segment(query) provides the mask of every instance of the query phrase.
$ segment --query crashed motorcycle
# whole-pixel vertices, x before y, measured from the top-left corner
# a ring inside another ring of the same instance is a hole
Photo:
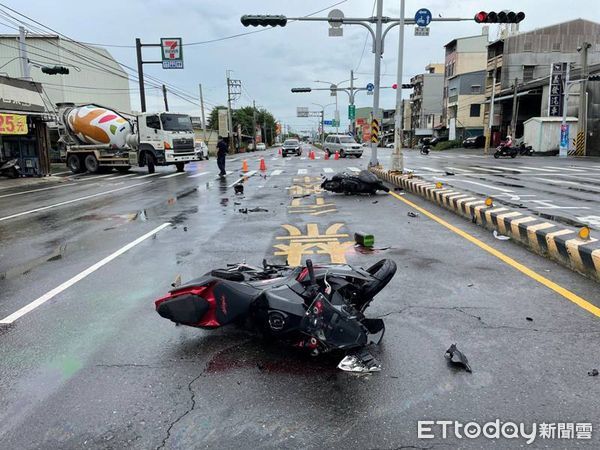
[[[374,174],[367,170],[361,170],[358,174],[345,172],[339,173],[335,175],[330,179],[326,179],[321,185],[321,188],[335,193],[356,194],[375,194],[379,189],[385,192],[389,192],[389,190]]]
[[[2,162],[0,160],[0,175],[5,176],[12,178],[18,178],[21,172],[20,167],[18,163],[18,159],[14,158],[16,159],[12,159]]]
[[[233,324],[247,327],[269,338],[275,339],[316,356],[320,354],[338,351],[346,354],[338,366],[341,370],[356,372],[372,372],[380,370],[380,364],[370,353],[367,346],[380,343],[385,329],[383,320],[376,318],[367,318],[364,313],[376,295],[389,283],[396,271],[396,265],[392,260],[383,259],[367,269],[359,268],[344,264],[321,264],[313,266],[311,260],[306,260],[306,266],[292,267],[285,265],[272,265],[263,260],[263,267],[255,267],[244,264],[229,265],[226,269],[217,269],[172,290],[165,296],[155,301],[155,308],[159,315],[178,324],[210,330]]]

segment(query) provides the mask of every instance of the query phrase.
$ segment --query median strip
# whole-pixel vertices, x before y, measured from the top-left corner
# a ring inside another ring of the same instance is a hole
[[[410,175],[402,175],[377,168],[371,168],[371,171],[383,180],[420,196],[476,223],[482,227],[508,235],[534,252],[554,260],[564,266],[600,282],[600,242],[595,237],[585,240],[578,238],[578,230],[534,216],[526,215],[519,211],[496,205],[486,205],[484,198],[463,194],[454,188],[450,189],[417,178]]]

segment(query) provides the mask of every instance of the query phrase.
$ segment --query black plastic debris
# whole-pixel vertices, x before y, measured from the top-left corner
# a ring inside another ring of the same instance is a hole
[[[188,230],[187,226],[184,226],[183,228],[184,232],[187,232]]]
[[[406,214],[410,217],[411,217],[415,218],[419,216],[419,215],[420,214],[410,211]]]
[[[533,321],[533,318],[529,317],[526,317],[526,320],[529,321]]]
[[[452,344],[446,352],[444,357],[453,365],[464,368],[468,373],[472,372],[472,371],[467,358],[461,351],[457,349],[456,344]]]
[[[591,376],[598,376],[599,374],[599,373],[598,369],[595,368],[593,369],[589,371],[588,370],[588,375]]]
[[[475,285],[472,283],[470,283],[466,286],[468,287],[472,287]]]
[[[456,174],[454,173],[446,170],[445,173],[447,176],[453,176]]]
[[[248,212],[268,212],[268,209],[263,208],[259,207],[254,207],[256,208],[248,209]]]
[[[404,189],[401,187],[396,187],[395,186],[394,191],[401,191]]]
[[[361,246],[367,247],[369,248],[373,247],[374,243],[374,235],[363,232],[356,232],[354,235],[355,243]]]
[[[234,185],[234,192],[236,195],[240,195],[244,193],[244,187],[243,185],[238,183]]]
[[[239,211],[238,212],[243,214],[247,214],[248,213],[248,209],[246,208],[241,208],[237,210]]]
[[[371,202],[374,204],[377,204],[378,202],[378,200],[376,200]]]

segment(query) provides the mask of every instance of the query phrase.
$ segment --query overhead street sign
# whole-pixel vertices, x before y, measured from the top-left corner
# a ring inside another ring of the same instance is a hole
[[[414,35],[417,36],[429,36],[430,27],[423,27],[419,26],[414,28]]]
[[[297,107],[297,117],[309,117],[309,108],[307,107]]]
[[[354,120],[355,118],[355,114],[356,110],[355,105],[352,104],[348,106],[348,119],[350,120]]]
[[[427,27],[431,22],[432,16],[431,11],[425,8],[421,8],[416,12],[415,17],[415,24],[420,27]]]
[[[163,69],[183,69],[182,38],[161,38],[162,61],[162,65]]]
[[[327,126],[332,126],[333,124],[333,120],[325,120],[324,119],[323,124]]]
[[[368,83],[366,86],[367,91],[367,95],[373,95],[374,89],[375,87],[373,83]]]

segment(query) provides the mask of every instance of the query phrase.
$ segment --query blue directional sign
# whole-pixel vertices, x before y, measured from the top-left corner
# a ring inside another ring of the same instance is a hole
[[[368,83],[366,86],[367,91],[371,92],[373,91],[375,86],[374,85],[373,83]]]
[[[325,120],[324,119],[323,124],[327,126],[331,126],[333,124],[333,120]]]
[[[415,17],[415,24],[420,27],[425,27],[429,25],[431,21],[432,17],[431,11],[425,8],[421,8],[416,12]]]

